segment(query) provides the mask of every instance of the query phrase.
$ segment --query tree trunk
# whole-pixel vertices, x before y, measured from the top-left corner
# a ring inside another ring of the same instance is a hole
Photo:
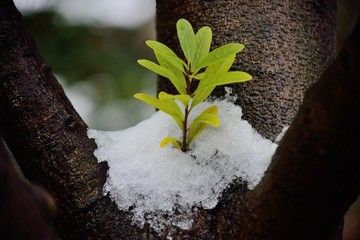
[[[0,132],[13,154],[27,179],[42,186],[53,195],[57,203],[59,212],[55,225],[61,238],[66,239],[134,239],[132,233],[140,230],[132,225],[128,213],[120,212],[108,196],[103,196],[102,189],[106,179],[107,163],[98,163],[93,153],[96,148],[95,140],[87,138],[87,126],[79,116],[66,96],[62,88],[51,72],[50,66],[42,59],[30,34],[24,26],[21,14],[17,10],[11,0],[0,0],[0,123]],[[142,239],[140,233],[138,239]]]
[[[263,180],[253,191],[248,191],[243,183],[235,183],[224,193],[215,209],[201,211],[195,218],[193,226],[189,231],[175,230],[173,239],[335,239],[334,229],[351,203],[359,193],[360,179],[360,161],[354,153],[359,142],[356,138],[360,132],[355,116],[359,113],[359,69],[360,55],[358,45],[360,24],[345,50],[317,84],[313,86],[305,98],[304,104],[280,145]],[[59,215],[55,223],[56,230],[63,239],[165,239],[166,235],[158,236],[149,228],[141,229],[131,224],[130,213],[117,210],[116,204],[107,196],[102,196],[102,188],[106,178],[107,163],[98,163],[93,154],[96,144],[86,135],[87,127],[75,111],[48,67],[40,56],[30,35],[24,28],[21,17],[10,0],[0,0],[0,131],[27,178],[40,184],[53,194],[58,204]],[[331,1],[281,2],[277,4],[262,1],[241,3],[236,1],[158,1],[158,27],[159,40],[175,45],[174,22],[181,17],[185,17],[199,27],[206,23],[214,29],[215,45],[233,41],[245,43],[247,50],[241,53],[242,61],[238,60],[235,68],[250,72],[255,78],[248,84],[231,86],[238,95],[246,117],[263,136],[274,139],[284,125],[290,124],[301,101],[305,88],[318,79],[333,57],[335,49],[333,21],[331,17],[336,6]],[[216,96],[223,95],[224,89],[217,89]]]
[[[357,119],[360,113],[360,50],[360,21],[358,21],[355,31],[336,60],[323,75],[320,81],[313,85],[306,93],[304,102],[289,129],[280,144],[264,177],[254,190],[247,193],[243,200],[248,203],[246,209],[237,203],[235,193],[229,197],[229,201],[235,214],[239,214],[239,219],[243,219],[248,224],[238,224],[239,228],[237,237],[243,239],[336,239],[336,229],[349,207],[360,194],[360,164],[358,152],[360,128]],[[226,224],[219,223],[221,234],[228,231],[229,235],[218,239],[234,239],[234,227],[223,229]],[[226,215],[224,211],[220,215]]]
[[[242,107],[244,116],[259,133],[270,140],[274,140],[284,127],[290,124],[300,105],[305,91],[311,84],[318,80],[324,71],[334,59],[336,48],[336,1],[327,0],[323,1],[282,0],[270,1],[265,0],[249,1],[240,0],[234,1],[222,1],[188,0],[184,1],[168,0],[157,0],[157,32],[158,40],[179,51],[179,46],[176,34],[175,23],[180,18],[187,18],[197,29],[205,25],[210,26],[213,30],[213,48],[232,42],[239,42],[245,44],[245,50],[239,54],[233,68],[249,72],[253,77],[252,81],[231,85],[234,94],[238,96],[237,103]],[[169,90],[169,82],[163,79],[159,83],[159,90]],[[217,97],[224,97],[224,87],[219,87],[213,94]]]

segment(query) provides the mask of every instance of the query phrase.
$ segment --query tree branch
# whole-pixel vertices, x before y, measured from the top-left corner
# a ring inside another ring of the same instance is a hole
[[[31,181],[40,184],[54,196],[58,207],[58,216],[54,224],[60,237],[64,239],[142,239],[146,236],[150,237],[153,233],[148,229],[142,229],[132,224],[131,213],[124,211],[120,211],[115,203],[107,196],[103,196],[103,186],[106,180],[108,166],[106,162],[99,163],[93,153],[96,148],[95,141],[87,137],[87,126],[80,117],[71,104],[60,85],[52,74],[50,66],[46,64],[40,55],[32,37],[25,27],[21,16],[11,0],[0,0],[0,133],[13,153],[26,178]]]
[[[3,136],[25,174],[31,181],[40,182],[48,189],[59,191],[54,195],[63,204],[74,204],[81,208],[88,203],[88,199],[95,199],[102,195],[102,187],[106,177],[106,164],[98,164],[93,152],[97,146],[87,138],[87,127],[64,94],[63,90],[52,74],[49,65],[45,64],[36,47],[30,34],[25,28],[20,14],[10,1],[1,0],[3,5],[0,10],[0,22],[1,26],[0,41],[0,93],[0,125]]]
[[[229,195],[229,204],[219,212],[219,219],[224,219],[218,223],[218,239],[295,239],[335,239],[333,234],[348,209],[360,194],[360,163],[358,154],[360,130],[358,119],[360,112],[360,21],[358,21],[355,29],[337,59],[328,69],[318,82],[307,91],[304,102],[289,129],[280,144],[264,177],[254,190],[246,194],[245,201],[248,205],[239,204],[239,193],[235,192]],[[236,219],[229,224],[224,220],[230,213]]]

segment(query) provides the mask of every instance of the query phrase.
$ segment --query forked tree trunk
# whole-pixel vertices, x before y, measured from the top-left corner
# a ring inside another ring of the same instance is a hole
[[[351,203],[360,192],[360,161],[355,153],[359,144],[355,137],[360,135],[360,130],[355,118],[359,113],[360,98],[359,73],[360,52],[358,48],[360,23],[348,46],[319,82],[311,88],[298,115],[278,149],[270,167],[261,183],[253,191],[249,191],[241,184],[234,184],[222,197],[215,209],[200,212],[196,217],[192,229],[175,233],[174,239],[285,239],[335,239],[334,229]],[[98,164],[92,152],[96,147],[93,140],[88,139],[86,133],[87,127],[75,111],[38,52],[30,34],[25,30],[21,17],[10,0],[0,0],[0,131],[27,178],[41,184],[52,193],[57,201],[59,214],[55,222],[56,231],[64,239],[161,239],[150,229],[141,229],[131,224],[129,213],[118,210],[115,203],[107,196],[102,196],[102,187],[106,178],[107,164]],[[174,22],[184,16],[198,27],[206,24],[213,27],[216,45],[232,41],[244,42],[247,48],[234,68],[250,71],[255,80],[240,86],[233,86],[239,96],[239,102],[244,109],[246,118],[266,137],[273,139],[285,124],[290,124],[300,104],[305,88],[318,79],[333,57],[335,47],[332,17],[336,7],[332,1],[288,1],[275,4],[267,1],[231,1],[158,1],[158,27],[159,40],[175,45]],[[0,171],[0,177],[10,174],[10,170]],[[222,95],[224,90],[218,89],[216,96]]]

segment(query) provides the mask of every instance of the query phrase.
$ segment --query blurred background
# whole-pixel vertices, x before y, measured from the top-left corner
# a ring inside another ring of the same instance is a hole
[[[155,39],[154,25],[155,13],[155,0],[105,0],[101,1],[93,0],[64,0],[60,1],[52,0],[15,0],[15,4],[24,16],[26,24],[34,37],[41,54],[47,63],[51,65],[53,72],[64,88],[66,93],[76,109],[90,128],[101,130],[120,130],[134,125],[142,120],[147,118],[154,112],[153,108],[132,97],[134,93],[143,92],[155,95],[156,89],[156,75],[137,64],[136,60],[142,58],[153,59],[153,53],[145,44],[145,40]]]
[[[155,0],[60,0],[14,0],[15,4],[24,16],[26,24],[34,37],[40,51],[47,63],[51,65],[54,73],[64,88],[66,93],[76,109],[90,128],[101,130],[120,130],[134,125],[154,113],[153,108],[133,98],[133,93],[142,92],[155,95],[156,91],[156,75],[139,66],[135,60],[142,58],[153,59],[152,51],[145,45],[145,40],[155,39]],[[356,4],[351,0],[338,0],[339,13],[337,26],[339,45],[343,42],[354,23],[351,19],[358,13],[360,4]],[[360,240],[360,201],[358,200],[347,214],[345,220],[344,240]]]

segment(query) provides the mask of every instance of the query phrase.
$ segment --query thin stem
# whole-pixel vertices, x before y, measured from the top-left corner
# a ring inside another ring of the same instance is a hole
[[[188,150],[187,147],[187,123],[189,114],[189,110],[187,105],[185,108],[185,109],[183,125],[183,129],[182,144],[181,149],[184,153],[185,152]]]
[[[187,126],[188,118],[190,111],[189,106],[185,106],[184,115],[183,128],[183,132],[181,149],[184,153],[185,152],[188,150],[187,137],[188,128]],[[185,75],[186,83],[186,93],[189,95],[191,95],[191,80],[189,77],[191,74],[191,72],[187,72]]]

